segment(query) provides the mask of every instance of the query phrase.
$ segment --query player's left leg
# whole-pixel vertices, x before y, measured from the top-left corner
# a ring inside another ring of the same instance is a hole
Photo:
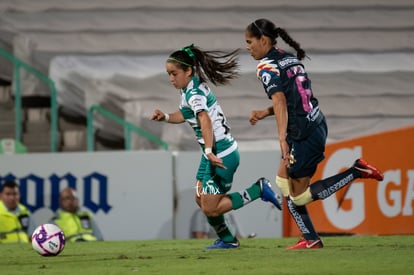
[[[232,202],[226,194],[231,188],[234,173],[237,169],[239,162],[239,156],[237,150],[235,155],[234,153],[230,163],[229,160],[231,155],[223,157],[223,163],[227,169],[222,169],[211,165],[211,163],[206,159],[202,159],[201,163],[204,169],[199,169],[199,173],[202,170],[203,177],[201,189],[197,189],[200,196],[200,206],[206,216],[208,222],[214,229],[219,238],[214,244],[207,247],[207,249],[237,248],[240,245],[234,233],[230,228],[223,214],[231,210],[232,210]]]
[[[270,188],[265,179],[261,179],[253,184],[249,187],[239,192],[235,192],[227,195],[226,193],[231,189],[233,178],[239,163],[239,154],[237,150],[229,154],[222,157],[224,166],[228,169],[221,169],[207,164],[206,175],[212,175],[211,178],[203,180],[203,185],[200,199],[202,208],[207,217],[210,224],[215,230],[219,238],[212,246],[208,247],[208,249],[222,248],[234,248],[239,246],[238,240],[230,230],[223,216],[223,214],[233,209],[237,209],[261,197],[266,187],[267,195],[273,194],[275,196],[273,192]],[[209,171],[210,169],[214,171]]]
[[[291,196],[292,201],[297,205],[304,205],[311,202],[315,200],[322,200],[327,198],[341,189],[348,185],[353,181],[358,178],[368,178],[375,179],[379,181],[383,180],[383,176],[381,172],[376,168],[365,161],[361,159],[357,159],[353,166],[342,172],[335,175],[322,180],[317,181],[313,183],[302,193],[298,195]]]
[[[323,161],[327,130],[325,124],[321,124],[308,138],[302,141],[291,141],[291,155],[294,160],[289,167],[290,185],[290,195],[291,199],[295,205],[305,205],[315,200],[324,199],[330,196],[339,190],[352,182],[355,178],[372,178],[378,180],[382,180],[384,175],[376,168],[370,165],[361,159],[356,160],[353,166],[342,172],[309,185],[311,178],[316,170],[319,162]]]

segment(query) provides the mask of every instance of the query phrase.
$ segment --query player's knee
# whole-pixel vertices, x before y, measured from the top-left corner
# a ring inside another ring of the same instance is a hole
[[[280,189],[284,197],[288,196],[289,194],[289,182],[287,178],[283,178],[283,177],[276,176],[275,182]]]
[[[297,196],[290,196],[291,201],[296,205],[299,206],[305,205],[313,201],[312,194],[311,196],[310,188],[307,188],[306,191],[301,194]]]

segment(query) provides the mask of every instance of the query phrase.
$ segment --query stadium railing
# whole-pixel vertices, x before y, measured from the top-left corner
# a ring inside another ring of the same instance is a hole
[[[20,70],[21,68],[25,70],[34,76],[41,81],[45,83],[49,86],[50,90],[50,110],[51,122],[50,133],[51,141],[50,148],[51,152],[56,152],[58,144],[57,145],[58,137],[57,133],[58,127],[58,112],[56,94],[56,88],[54,82],[50,78],[28,64],[16,57],[10,53],[3,49],[0,49],[0,54],[13,63],[13,76],[15,113],[15,138],[18,142],[22,142],[22,125],[21,121],[22,115],[22,102],[21,87]]]
[[[168,152],[169,147],[168,143],[165,142],[149,132],[127,121],[116,115],[104,108],[98,105],[93,105],[88,109],[87,118],[87,151],[94,151],[94,146],[95,140],[93,120],[95,111],[100,113],[100,114],[113,121],[123,126],[124,128],[125,150],[132,150],[131,141],[131,132],[134,132],[157,144],[162,148]]]

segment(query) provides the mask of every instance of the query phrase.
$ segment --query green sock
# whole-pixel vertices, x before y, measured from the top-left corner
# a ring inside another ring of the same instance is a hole
[[[225,242],[233,242],[235,238],[233,234],[230,230],[226,223],[223,215],[221,215],[217,217],[207,217],[207,219],[209,223],[214,229],[220,239]]]
[[[260,187],[258,184],[254,183],[252,186],[242,191],[229,194],[228,195],[232,202],[232,206],[234,210],[238,209],[247,204],[259,198],[261,194]]]

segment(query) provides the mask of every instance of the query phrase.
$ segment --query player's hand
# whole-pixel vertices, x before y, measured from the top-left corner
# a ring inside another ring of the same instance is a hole
[[[251,125],[255,125],[257,122],[265,117],[264,114],[263,110],[252,110],[250,116],[249,121]]]
[[[280,141],[281,152],[282,156],[282,160],[284,164],[288,169],[292,163],[293,164],[295,161],[294,157],[290,153],[290,149],[288,143],[285,141]]]
[[[161,110],[157,109],[155,109],[151,117],[150,116],[150,120],[160,121],[164,121],[165,117],[164,111],[163,113]]]
[[[213,165],[219,167],[223,169],[227,169],[227,167],[223,165],[223,163],[222,159],[218,158],[214,153],[210,153],[206,155],[209,160],[212,164]]]

